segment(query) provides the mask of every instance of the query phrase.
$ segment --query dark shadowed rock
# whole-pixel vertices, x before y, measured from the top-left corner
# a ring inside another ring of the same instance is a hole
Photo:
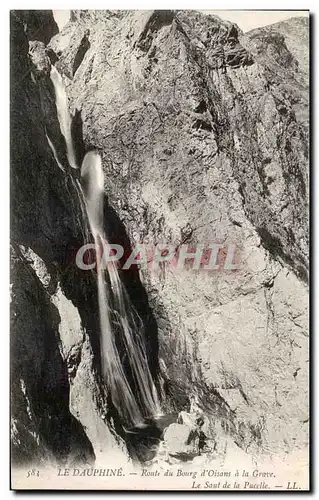
[[[51,38],[59,32],[58,26],[55,21],[51,10],[16,10],[11,12],[11,15],[20,20],[23,24],[25,34],[28,40],[33,41],[37,40],[45,43],[46,45],[51,39]]]

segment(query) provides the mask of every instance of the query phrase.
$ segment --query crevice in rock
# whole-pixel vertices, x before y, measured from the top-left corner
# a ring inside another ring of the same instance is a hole
[[[84,143],[83,134],[83,122],[80,110],[76,109],[73,116],[71,126],[71,135],[74,147],[76,159],[76,162],[80,169],[81,165],[86,152],[89,150],[86,150]]]
[[[74,58],[72,70],[72,74],[74,78],[76,72],[81,64],[84,58],[86,53],[89,49],[90,47],[89,34],[89,30],[87,30],[84,35],[81,41],[76,54]]]
[[[206,121],[199,118],[195,120],[192,126],[195,130],[204,130],[210,132],[214,129],[213,128],[211,124]]]
[[[278,260],[288,264],[294,271],[297,275],[303,282],[308,283],[307,263],[302,261],[304,260],[301,255],[299,257],[302,263],[298,264],[294,260],[285,250],[281,241],[277,236],[273,235],[264,227],[256,227],[256,230],[260,237],[263,245],[265,249],[269,251],[269,252],[275,260]]]

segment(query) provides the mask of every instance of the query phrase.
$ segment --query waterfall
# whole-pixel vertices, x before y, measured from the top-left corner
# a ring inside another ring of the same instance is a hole
[[[68,108],[68,104],[67,97],[64,85],[61,76],[54,66],[52,64],[50,76],[54,86],[56,99],[56,105],[58,118],[61,132],[65,139],[67,151],[67,155],[69,163],[72,168],[76,169],[77,167],[71,132],[71,117]]]
[[[49,145],[51,149],[56,162],[59,167],[63,172],[65,171],[63,166],[60,162],[58,158],[56,150],[54,146],[47,133],[46,131],[45,134]]]
[[[99,303],[101,364],[102,374],[111,395],[113,403],[126,426],[141,426],[146,418],[155,417],[161,412],[156,389],[149,369],[145,346],[143,323],[135,310],[121,281],[116,263],[111,261],[105,266],[101,265],[104,251],[108,251],[109,246],[104,230],[104,176],[101,159],[97,152],[91,151],[85,155],[81,168],[81,185],[77,186],[77,193],[84,201],[88,220],[96,247],[98,302]],[[57,112],[61,130],[66,142],[68,159],[72,167],[77,169],[71,135],[71,117],[68,110],[66,94],[61,77],[55,68],[51,70],[51,78],[55,88]],[[118,346],[120,344],[129,367],[134,389],[134,393],[125,373]]]

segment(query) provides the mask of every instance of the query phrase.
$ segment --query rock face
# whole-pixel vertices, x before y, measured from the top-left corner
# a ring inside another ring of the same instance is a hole
[[[11,14],[12,21],[15,17],[15,22],[19,24],[20,28],[22,24],[22,27],[27,39],[30,41],[40,41],[46,44],[50,41],[53,36],[57,34],[59,30],[57,25],[50,10],[20,10],[18,11],[13,11]]]
[[[215,271],[176,271],[165,265],[157,272],[142,269],[139,276],[123,271],[123,278],[148,326],[148,353],[155,378],[162,389],[164,411],[189,410],[194,403],[204,412],[213,427],[229,434],[236,443],[250,453],[287,453],[308,447],[308,297],[307,293],[308,245],[308,183],[307,22],[297,18],[243,35],[236,25],[193,11],[73,11],[68,24],[50,42],[48,47],[32,45],[34,84],[29,77],[23,84],[23,93],[13,83],[12,136],[20,138],[12,156],[13,240],[23,251],[15,246],[16,258],[37,283],[46,306],[37,310],[41,320],[63,344],[58,362],[70,373],[62,382],[59,374],[54,387],[57,398],[62,385],[65,389],[64,412],[70,403],[70,412],[86,429],[85,435],[96,452],[103,428],[105,447],[116,441],[109,423],[107,428],[102,417],[106,402],[93,362],[96,358],[97,304],[92,278],[65,264],[68,252],[81,241],[81,208],[71,178],[58,169],[43,133],[43,120],[65,164],[65,149],[54,110],[53,99],[45,68],[49,57],[64,76],[73,119],[73,131],[79,162],[87,150],[94,148],[101,153],[106,182],[108,236],[113,241],[147,242],[197,245],[212,242],[239,247],[240,269]],[[19,23],[12,28],[13,47],[25,47],[12,53],[26,68],[27,41]],[[35,332],[29,329],[22,348],[43,367],[49,363],[41,343],[39,356],[34,349]],[[46,264],[48,284],[45,289],[24,249],[30,249]],[[23,427],[41,435],[35,419],[28,425],[25,415],[16,417]],[[45,96],[44,116],[40,106],[38,87]],[[20,376],[28,365],[22,360],[16,373]],[[55,321],[45,314],[45,307],[55,311]],[[26,295],[26,304],[38,302]],[[35,324],[27,312],[26,323]],[[84,432],[74,431],[79,440]],[[22,116],[17,109],[28,109]]]

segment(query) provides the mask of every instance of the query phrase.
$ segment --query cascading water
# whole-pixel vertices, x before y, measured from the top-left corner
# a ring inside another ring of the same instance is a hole
[[[145,418],[157,417],[161,411],[156,390],[149,368],[144,342],[143,324],[131,303],[128,295],[120,279],[116,262],[109,261],[107,266],[102,266],[103,252],[108,251],[109,247],[104,231],[104,178],[101,159],[98,153],[91,151],[85,155],[81,168],[81,174],[82,186],[76,186],[80,199],[84,196],[87,216],[96,247],[97,267],[97,280],[101,337],[100,341],[102,373],[110,391],[113,403],[127,426],[133,426],[137,427],[143,425]],[[72,168],[77,168],[71,134],[71,119],[67,104],[67,98],[62,79],[56,69],[52,66],[51,77],[55,89],[57,110],[61,130],[66,142],[68,159]],[[134,394],[123,367],[118,348],[120,342],[129,366],[134,388]],[[54,147],[49,140],[50,148]]]
[[[67,97],[63,82],[61,76],[54,66],[51,66],[50,76],[54,86],[56,99],[56,105],[58,118],[61,132],[64,137],[66,142],[67,154],[68,160],[71,167],[75,169],[78,168],[76,162],[71,132],[71,117],[68,108],[68,104]]]
[[[54,146],[47,133],[46,131],[46,137],[49,145],[51,149],[56,162],[60,169],[64,172],[65,172],[63,165],[61,163],[58,158],[56,150]]]

